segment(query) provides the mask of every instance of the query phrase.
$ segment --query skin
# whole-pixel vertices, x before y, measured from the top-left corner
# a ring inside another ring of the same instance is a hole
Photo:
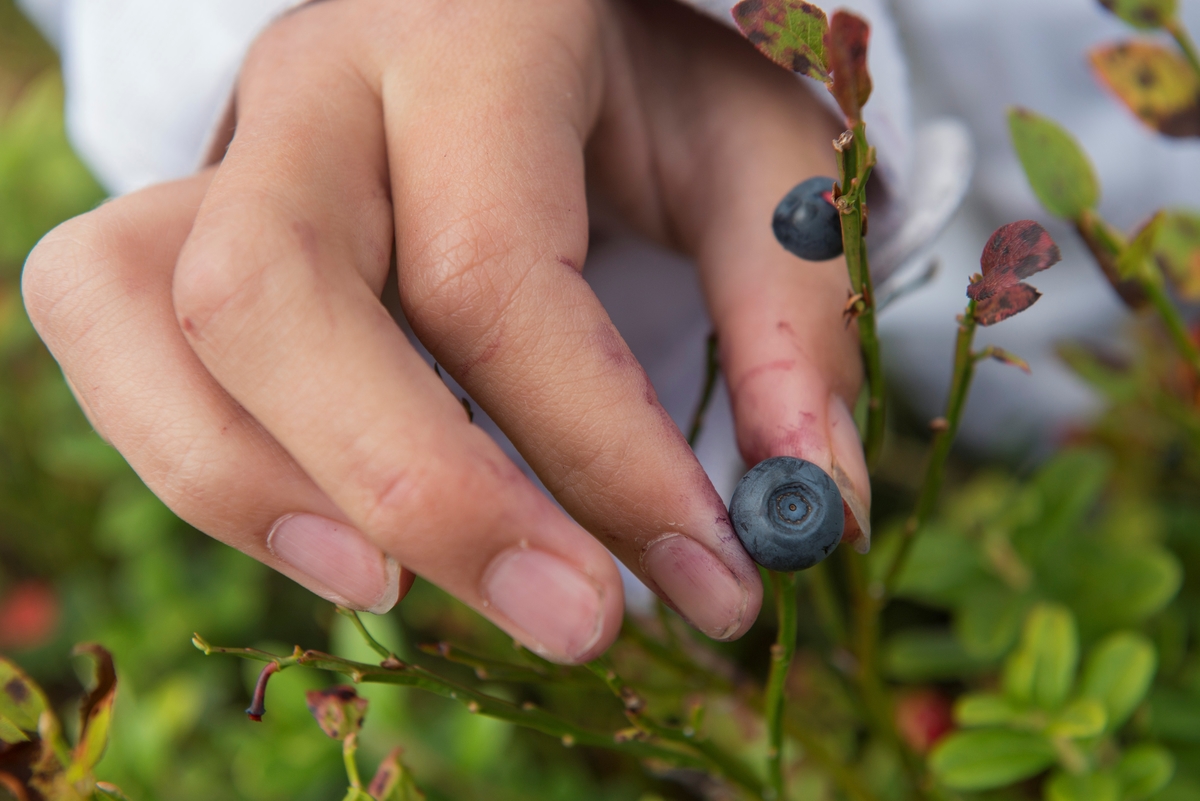
[[[829,143],[840,129],[793,76],[767,62],[736,34],[671,2],[468,0],[331,0],[303,7],[272,24],[246,56],[237,91],[235,132],[220,162],[194,176],[119,198],[54,230],[30,255],[22,286],[29,312],[95,427],[181,518],[326,596],[363,608],[385,609],[402,595],[414,572],[447,590],[546,657],[572,663],[594,657],[610,644],[620,626],[623,591],[610,551],[700,630],[719,639],[741,636],[762,604],[759,576],[731,529],[721,500],[580,272],[587,255],[589,202],[602,205],[640,233],[695,257],[719,337],[743,454],[749,462],[791,454],[852,476],[848,486],[869,504],[860,444],[833,409],[859,391],[860,369],[854,335],[840,319],[849,286],[841,261],[804,265],[774,243],[769,222],[775,204],[796,182],[834,169]],[[414,350],[381,300],[393,260],[400,304],[414,334],[502,428],[570,516],[545,498],[477,427]],[[340,557],[333,534],[309,562],[267,540],[297,518],[323,521],[381,560],[338,580],[317,572]],[[405,566],[400,581],[388,580],[385,555]]]

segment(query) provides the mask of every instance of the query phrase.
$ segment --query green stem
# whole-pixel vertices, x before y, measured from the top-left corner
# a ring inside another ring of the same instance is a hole
[[[850,132],[851,137],[842,136],[834,145],[837,150],[841,192],[839,203],[845,258],[853,292],[861,297],[855,308],[868,392],[867,419],[864,441],[864,450],[868,467],[874,467],[881,453],[885,431],[885,397],[880,342],[877,334],[873,285],[870,273],[865,237],[867,224],[866,187],[875,160],[874,151],[867,142],[864,123],[858,122]]]
[[[1165,325],[1180,354],[1189,364],[1197,376],[1200,376],[1200,354],[1182,317],[1166,291],[1162,276],[1156,267],[1149,266],[1141,283],[1150,302],[1155,308]]]
[[[1200,78],[1200,55],[1182,22],[1178,17],[1174,17],[1164,26],[1175,40],[1198,78]]]
[[[587,730],[530,704],[519,705],[481,692],[438,675],[420,666],[400,662],[394,667],[377,666],[348,660],[318,651],[296,649],[290,658],[248,648],[232,648],[212,646],[197,635],[192,639],[196,647],[208,654],[227,654],[256,661],[275,662],[283,669],[294,666],[299,666],[346,675],[355,683],[380,683],[414,687],[463,703],[469,711],[535,730],[557,738],[565,745],[577,744],[608,749],[639,759],[656,759],[675,766],[705,770],[710,767],[710,761],[699,755],[668,744],[653,743],[636,740],[620,740],[609,734]]]
[[[398,657],[374,638],[366,628],[357,612],[337,604],[335,608],[338,614],[350,619],[355,627],[366,643],[370,647],[386,661],[390,660],[399,661]]]
[[[764,788],[752,769],[708,739],[699,737],[696,731],[686,728],[682,729],[666,726],[644,712],[644,700],[624,682],[606,660],[602,658],[587,663],[587,667],[602,681],[625,707],[626,716],[635,727],[646,735],[672,742],[696,751],[709,762],[708,770],[715,775],[723,776],[749,792],[756,798],[765,799]]]
[[[709,334],[706,343],[706,373],[701,396],[692,418],[687,438],[688,444],[694,449],[703,426],[704,420],[712,399],[719,374],[719,360],[717,335],[715,331]]]
[[[768,775],[776,801],[785,801],[785,779],[783,769],[784,716],[786,701],[786,682],[794,655],[797,636],[797,577],[795,573],[783,573],[771,571],[770,576],[774,594],[778,621],[777,639],[771,650],[771,663],[765,692],[764,707],[768,737]]]
[[[960,319],[955,350],[953,375],[945,414],[934,437],[929,460],[917,505],[902,531],[900,546],[885,575],[883,587],[883,599],[890,595],[909,555],[916,533],[928,520],[935,508],[943,482],[946,463],[959,427],[968,396],[977,358],[972,349],[973,339],[977,325],[975,315],[976,303],[972,299]]]
[[[351,788],[361,791],[362,785],[356,760],[357,742],[357,733],[350,733],[343,741],[343,759],[347,775]]]

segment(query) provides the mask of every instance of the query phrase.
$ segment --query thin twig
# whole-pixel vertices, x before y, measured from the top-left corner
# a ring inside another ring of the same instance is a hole
[[[850,132],[850,138],[844,134],[836,142],[840,180],[839,205],[845,258],[853,293],[861,298],[856,305],[858,329],[868,391],[867,420],[864,442],[864,449],[868,467],[873,467],[881,455],[885,431],[885,395],[880,343],[876,328],[876,309],[865,240],[867,215],[866,204],[866,186],[875,162],[874,151],[867,142],[864,123],[858,122]]]

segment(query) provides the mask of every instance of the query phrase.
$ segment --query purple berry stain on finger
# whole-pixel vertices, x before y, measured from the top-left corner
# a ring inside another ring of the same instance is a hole
[[[810,178],[794,187],[776,207],[772,223],[775,236],[785,249],[802,259],[810,261],[824,261],[842,255],[843,249],[840,214],[833,201],[832,193],[835,182],[832,178],[819,176]]]
[[[843,499],[832,477],[813,463],[793,457],[776,457],[760,462],[739,481],[730,505],[730,514],[736,533],[749,554],[759,564],[774,571],[789,572],[806,569],[824,560],[838,545],[844,533],[844,516]]]

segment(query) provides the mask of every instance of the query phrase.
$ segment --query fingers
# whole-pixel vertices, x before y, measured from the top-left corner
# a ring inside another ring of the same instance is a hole
[[[580,273],[587,250],[587,202],[584,190],[583,143],[597,108],[595,98],[577,88],[594,85],[585,44],[567,39],[532,71],[522,61],[554,27],[540,9],[513,10],[520,21],[501,43],[487,42],[488,32],[462,34],[458,44],[467,52],[489,52],[494,57],[473,67],[452,69],[451,55],[425,55],[428,79],[418,85],[398,83],[384,96],[387,108],[422,109],[421,115],[389,115],[387,128],[397,226],[400,294],[407,316],[424,344],[506,433],[566,510],[697,628],[718,640],[739,636],[754,621],[762,598],[758,573],[734,536],[724,505],[678,429],[658,401],[653,387]],[[460,104],[438,103],[444,97],[460,98]]]
[[[533,487],[482,431],[468,424],[461,407],[409,345],[378,299],[390,256],[391,216],[379,100],[354,64],[323,56],[344,33],[326,12],[338,4],[318,4],[287,20],[255,52],[239,90],[239,130],[201,207],[176,273],[175,303],[181,326],[196,353],[222,385],[277,439],[361,532],[406,566],[452,593],[548,659],[583,661],[604,650],[619,629],[622,604],[620,580],[610,555]],[[330,98],[337,98],[337,115],[328,112]]]
[[[211,176],[206,174],[118,199],[56,229],[39,244],[26,265],[23,288],[30,315],[97,431],[122,452],[151,489],[187,522],[287,575],[334,602],[378,612],[389,610],[406,590],[412,575],[401,577],[400,567],[346,523],[340,512],[266,432],[216,384],[192,352],[178,328],[171,302],[172,276],[178,254]]]
[[[656,129],[678,140],[663,168],[666,201],[681,240],[697,255],[710,308],[719,335],[721,362],[731,392],[739,446],[746,462],[752,465],[771,456],[788,455],[811,460],[835,478],[847,504],[847,539],[866,543],[869,532],[870,489],[860,443],[850,410],[859,391],[861,372],[855,329],[846,325],[841,312],[850,293],[844,261],[805,263],[786,252],[775,240],[770,225],[775,204],[798,182],[815,175],[837,175],[830,142],[841,130],[795,77],[769,64],[745,42],[708,24],[691,26],[684,47],[653,49],[659,75],[678,73],[680,85],[701,87],[686,116],[666,114]]]

